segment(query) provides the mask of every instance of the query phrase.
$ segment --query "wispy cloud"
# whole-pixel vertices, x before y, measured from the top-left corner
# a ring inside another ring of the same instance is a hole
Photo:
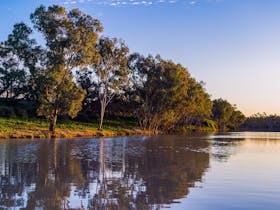
[[[194,5],[198,2],[196,1],[190,1],[189,3],[190,5]]]
[[[200,3],[205,2],[214,2],[219,3],[217,2],[222,2],[225,0],[64,0],[63,3],[63,4],[68,5],[73,5],[87,3],[92,3],[98,5],[103,5],[115,7],[122,6],[147,6],[164,4],[168,4],[183,3],[187,5],[193,6]]]
[[[68,5],[72,5],[86,3],[90,3],[90,2],[98,5],[117,6],[129,6],[127,5],[136,6],[147,6],[163,4],[173,4],[181,0],[64,0],[63,4]]]

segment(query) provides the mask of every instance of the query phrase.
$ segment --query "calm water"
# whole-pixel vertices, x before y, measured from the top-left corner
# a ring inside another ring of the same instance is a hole
[[[210,210],[229,209],[280,210],[280,133],[229,133],[222,135],[213,135],[190,137],[167,136],[163,137],[129,137],[121,138],[58,140],[20,140],[0,141],[0,209],[162,209],[169,208],[173,209]]]

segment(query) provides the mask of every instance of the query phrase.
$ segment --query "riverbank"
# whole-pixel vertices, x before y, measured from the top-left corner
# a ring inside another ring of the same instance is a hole
[[[97,137],[104,136],[108,137],[117,136],[142,135],[147,135],[151,134],[151,132],[140,129],[135,122],[129,121],[117,121],[109,120],[105,121],[102,131],[98,131],[98,122],[88,123],[77,122],[68,120],[64,120],[62,121],[58,121],[57,125],[56,134],[56,138],[64,138],[87,137]],[[40,119],[10,118],[0,118],[0,138],[6,139],[9,138],[31,138],[29,139],[38,138],[50,138],[51,134],[48,130],[49,125],[47,120]]]

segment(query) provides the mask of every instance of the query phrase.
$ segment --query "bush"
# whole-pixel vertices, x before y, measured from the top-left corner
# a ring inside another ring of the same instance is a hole
[[[210,128],[214,131],[217,131],[218,129],[218,125],[216,121],[208,119],[206,119],[205,122],[205,126]]]
[[[28,113],[26,109],[19,107],[15,107],[14,109],[16,116],[26,118],[28,118]]]
[[[13,107],[4,106],[0,106],[0,117],[15,117],[16,115]]]

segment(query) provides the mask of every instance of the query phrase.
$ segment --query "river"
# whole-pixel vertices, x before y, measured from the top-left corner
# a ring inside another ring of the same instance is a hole
[[[280,133],[243,132],[237,133],[212,134],[191,136],[168,136],[128,137],[89,139],[23,140],[0,140],[0,209],[160,209],[169,208],[173,209],[208,210],[246,210],[280,210]]]

